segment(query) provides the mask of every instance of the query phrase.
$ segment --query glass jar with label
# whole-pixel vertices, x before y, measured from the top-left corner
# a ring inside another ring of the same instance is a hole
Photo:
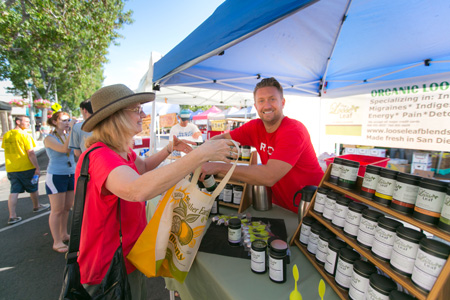
[[[447,189],[446,196],[445,196],[443,205],[439,222],[438,227],[448,232],[450,232],[450,185]]]
[[[393,194],[396,184],[396,178],[398,171],[393,170],[384,168],[380,170],[380,177],[378,181],[375,194],[373,200],[379,203],[385,205],[389,205],[392,199]]]
[[[242,198],[243,190],[243,186],[239,185],[234,185],[233,188],[233,204],[240,205]]]
[[[332,220],[332,224],[336,226],[336,227],[343,228],[345,224],[346,217],[348,212],[348,207],[349,203],[353,200],[351,200],[343,195],[338,195],[336,201],[334,212]]]
[[[286,263],[287,247],[287,243],[280,239],[276,239],[270,242],[269,251],[269,277],[273,282],[278,283],[284,283],[286,280]]]
[[[316,213],[322,214],[324,209],[325,203],[327,196],[327,192],[330,191],[326,188],[320,187],[318,187],[315,200],[314,206],[313,208]]]
[[[378,300],[382,299],[385,300],[389,300],[389,296],[390,292],[397,289],[397,284],[391,279],[382,275],[376,274],[371,274],[369,281],[369,285],[368,289],[366,293],[366,300]]]
[[[378,221],[379,218],[384,216],[383,214],[377,211],[369,209],[363,210],[361,219],[357,236],[357,243],[366,248],[371,248],[372,246],[374,236]]]
[[[396,236],[393,247],[390,260],[390,264],[392,269],[398,273],[409,277],[412,273],[419,245],[420,240],[425,237],[425,234],[411,228],[401,226],[396,229]]]
[[[338,178],[339,180],[342,164],[343,159],[338,157],[335,157],[331,166],[331,169],[329,178],[329,182],[337,185],[338,183]]]
[[[359,162],[350,160],[344,159],[341,164],[341,170],[340,175],[338,180],[338,184],[339,186],[347,189],[351,189],[355,187],[360,164]]]
[[[351,284],[351,279],[353,271],[353,264],[356,260],[360,259],[360,254],[353,250],[346,248],[342,248],[339,252],[339,256],[336,269],[335,278],[336,284],[340,287],[344,289],[349,289]]]
[[[250,161],[251,151],[251,147],[247,145],[243,145],[242,147],[241,145],[241,153],[242,161]]]
[[[311,225],[316,222],[314,218],[309,216],[305,216],[302,220],[302,222],[299,240],[301,244],[306,245],[308,244],[310,232],[311,232]]]
[[[360,195],[370,199],[372,199],[375,193],[379,178],[379,173],[381,169],[381,167],[373,165],[367,165],[362,185]]]
[[[324,229],[319,232],[319,237],[315,258],[317,262],[321,265],[325,265],[328,249],[328,243],[331,238],[335,238],[335,234],[334,234],[330,231],[328,229]]]
[[[241,224],[241,220],[238,218],[230,218],[228,222],[228,241],[231,246],[239,246],[241,241],[242,233]]]
[[[309,236],[307,249],[309,253],[314,254],[315,256],[316,252],[319,239],[319,235],[320,231],[324,230],[326,228],[320,223],[317,222],[311,225],[311,232]]]
[[[447,183],[438,180],[426,178],[422,178],[419,184],[419,188],[413,215],[413,217],[421,221],[432,224],[438,224],[445,197],[446,197]]]
[[[324,210],[322,215],[324,219],[326,219],[330,221],[332,220],[334,213],[335,206],[337,197],[338,194],[331,190],[329,190],[327,194],[327,198],[325,202]]]
[[[261,240],[256,240],[252,242],[251,247],[251,268],[252,272],[259,274],[267,273],[266,272],[267,269],[266,264],[266,256],[267,244],[265,241]]]
[[[353,269],[351,281],[351,285],[349,291],[349,298],[353,300],[366,300],[365,294],[368,288],[369,284],[369,279],[371,275],[377,273],[377,269],[374,265],[367,261],[360,260],[356,260],[353,264]]]
[[[411,279],[414,284],[422,290],[427,292],[431,291],[436,280],[445,265],[450,253],[450,246],[439,241],[426,238],[423,238],[420,242],[419,249],[417,253]]]
[[[345,234],[353,238],[356,238],[357,236],[362,215],[362,211],[367,208],[367,206],[363,204],[355,202],[351,202],[348,207],[348,210],[346,220],[344,227],[344,234]]]
[[[371,250],[372,254],[376,257],[388,261],[391,257],[392,251],[395,240],[397,228],[404,225],[400,222],[383,216],[378,219],[378,223],[376,228],[373,242]]]
[[[223,198],[223,202],[228,203],[232,203],[233,201],[233,185],[231,184],[226,184],[224,190]]]
[[[391,209],[401,212],[406,213],[413,213],[419,187],[420,177],[415,175],[403,173],[399,173],[396,178],[396,187],[395,185],[392,201],[390,205]]]
[[[343,241],[336,238],[330,238],[329,242],[328,243],[328,250],[324,270],[333,277],[335,275],[337,259],[338,259],[339,250],[343,248],[347,247],[347,244]]]

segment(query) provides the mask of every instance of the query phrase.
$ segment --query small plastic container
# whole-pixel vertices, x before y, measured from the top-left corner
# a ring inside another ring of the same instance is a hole
[[[378,219],[378,224],[376,228],[373,242],[371,250],[372,254],[376,257],[388,261],[391,257],[392,251],[396,236],[396,229],[404,225],[400,222],[383,216]]]
[[[244,146],[241,146],[241,160],[244,161],[250,161],[251,153],[251,146],[246,145],[242,145]]]
[[[342,164],[343,159],[341,158],[335,157],[332,164],[329,178],[329,182],[334,184],[336,185],[338,184],[338,180],[340,176]]]
[[[450,246],[439,241],[426,238],[423,238],[420,242],[419,250],[418,250],[411,278],[412,281],[418,288],[427,292],[431,291],[436,280],[444,266],[445,265],[450,253]]]
[[[408,214],[413,213],[418,191],[419,189],[419,184],[421,177],[415,175],[403,173],[398,173],[396,180],[396,187],[395,185],[392,201],[390,207],[394,210]]]
[[[438,225],[438,227],[445,231],[450,232],[450,185],[447,189],[446,195],[444,201],[442,210]]]
[[[315,223],[316,222],[314,218],[309,216],[305,216],[302,220],[302,222],[299,240],[301,244],[306,245],[304,246],[308,245],[309,237],[311,230],[311,225]]]
[[[333,217],[334,213],[335,206],[338,194],[331,190],[327,192],[327,198],[325,202],[325,205],[324,210],[322,216],[325,219],[329,221],[331,221]]]
[[[376,226],[377,228],[378,220],[379,218],[384,216],[383,214],[377,211],[369,209],[363,210],[361,219],[357,236],[357,243],[366,248],[371,248],[373,242]]]
[[[320,223],[317,222],[311,225],[311,232],[309,236],[307,248],[308,252],[315,255],[317,250],[319,238],[319,233],[326,228]]]
[[[252,242],[251,247],[251,268],[252,272],[259,274],[261,274],[266,273],[267,269],[266,262],[266,258],[267,244],[265,241],[261,240],[256,240]]]
[[[228,241],[231,246],[239,246],[241,241],[242,232],[241,225],[241,220],[238,218],[231,218],[228,222]]]
[[[239,185],[234,185],[233,188],[233,204],[240,205],[242,197],[243,191],[243,186]]]
[[[224,190],[223,198],[223,202],[228,203],[232,203],[233,201],[233,185],[231,184],[226,184]]]
[[[368,165],[366,168],[362,185],[360,195],[367,198],[372,199],[375,193],[378,182],[380,176],[379,175],[381,168],[381,167],[373,165]]]
[[[413,215],[413,217],[421,221],[431,224],[438,224],[448,186],[447,183],[437,180],[426,178],[422,178],[419,184],[419,188]]]
[[[314,205],[313,210],[317,213],[322,214],[324,209],[325,203],[327,196],[328,191],[330,191],[326,188],[320,187],[318,187]]]
[[[366,293],[366,300],[378,300],[383,299],[388,300],[390,292],[397,289],[397,284],[391,279],[387,277],[377,274],[371,274],[369,281],[369,285],[368,289]]]
[[[389,205],[392,199],[393,194],[396,183],[396,178],[398,171],[393,170],[384,168],[380,170],[380,177],[377,186],[375,194],[373,200],[381,204],[385,205]]]
[[[336,275],[335,274],[337,262],[339,251],[342,247],[343,248],[347,247],[347,244],[343,241],[339,240],[336,238],[330,238],[328,245],[328,249],[327,256],[324,268],[326,272],[332,276]]]
[[[341,170],[340,175],[338,179],[338,185],[346,189],[353,189],[356,185],[357,178],[359,169],[360,163],[356,161],[348,160],[344,159],[341,164]]]
[[[315,257],[316,261],[321,265],[325,265],[328,249],[328,245],[329,241],[331,238],[335,238],[335,236],[332,232],[327,229],[325,229],[320,231],[319,236],[319,240],[317,245],[317,249]]]
[[[365,300],[365,294],[368,288],[369,284],[370,276],[377,273],[377,269],[374,265],[369,262],[361,260],[356,260],[353,264],[353,269],[350,288],[349,291],[349,298],[353,300]]]
[[[425,237],[425,234],[413,229],[401,226],[396,229],[396,236],[391,255],[390,262],[391,268],[398,273],[405,276],[410,276],[412,273],[414,267],[415,261],[419,247],[419,243],[421,239]]]
[[[332,222],[333,225],[339,228],[343,228],[345,224],[346,218],[348,211],[348,206],[351,201],[351,200],[343,195],[338,195],[336,201]]]
[[[273,282],[278,283],[284,283],[286,280],[286,261],[287,247],[287,243],[280,239],[276,239],[270,242],[269,251],[269,277]]]
[[[348,211],[346,219],[346,222],[344,226],[344,234],[345,234],[353,238],[356,238],[358,233],[360,223],[362,215],[362,211],[367,208],[367,206],[363,204],[355,202],[351,202],[348,207]]]
[[[346,248],[342,248],[339,252],[339,256],[336,269],[335,278],[336,284],[340,287],[347,290],[350,288],[352,275],[353,271],[353,265],[356,260],[360,259],[360,254],[353,250]]]

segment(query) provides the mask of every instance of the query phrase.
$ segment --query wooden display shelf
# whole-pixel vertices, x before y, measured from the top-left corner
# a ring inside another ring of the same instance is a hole
[[[319,214],[315,213],[313,209],[317,191],[316,192],[307,211],[306,215],[314,218],[337,236],[343,240],[351,247],[355,249],[358,253],[376,266],[408,291],[412,295],[418,299],[425,300],[433,300],[437,299],[442,300],[447,299],[450,292],[450,259],[447,260],[431,291],[427,293],[416,287],[409,277],[401,275],[393,270],[388,262],[379,259],[373,256],[371,250],[360,246],[356,240],[344,234],[340,228],[334,226],[330,221],[326,220]],[[327,170],[319,185],[321,187],[326,187],[348,196],[367,205],[402,221],[408,223],[417,227],[447,241],[450,241],[450,234],[443,231],[433,225],[427,224],[417,220],[408,215],[393,210],[388,207],[363,197],[359,193],[362,180],[359,177],[357,187],[353,190],[345,189],[329,182],[328,181],[331,169],[331,164]],[[348,299],[348,293],[335,284],[334,277],[327,274],[322,266],[315,261],[315,257],[307,251],[305,247],[299,242],[300,229],[302,224],[300,222],[289,244],[294,244],[300,249],[329,284],[336,292],[341,299]]]

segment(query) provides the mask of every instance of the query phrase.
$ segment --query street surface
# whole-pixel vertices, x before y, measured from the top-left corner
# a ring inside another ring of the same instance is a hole
[[[61,288],[65,263],[65,256],[52,250],[52,239],[48,224],[49,210],[37,213],[32,212],[33,206],[28,193],[20,194],[17,209],[17,215],[22,217],[23,221],[13,225],[7,226],[8,214],[8,201],[10,184],[6,176],[4,165],[0,170],[0,281],[0,300],[11,300],[58,299]],[[170,299],[168,291],[162,278],[149,278],[148,283],[148,299],[162,300]],[[45,192],[46,167],[48,163],[48,158],[43,148],[37,155],[42,174],[39,181],[40,203],[49,203],[48,197]]]

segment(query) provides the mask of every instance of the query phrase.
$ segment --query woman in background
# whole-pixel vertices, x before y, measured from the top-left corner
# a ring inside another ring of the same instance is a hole
[[[53,239],[53,250],[60,253],[64,253],[68,251],[68,246],[64,243],[69,240],[69,235],[67,229],[68,218],[70,209],[73,205],[74,199],[74,183],[75,163],[73,150],[68,148],[69,134],[74,122],[71,122],[69,114],[65,112],[57,112],[48,119],[48,124],[54,128],[44,140],[45,149],[49,159],[46,178],[46,191],[49,197],[51,208],[49,219],[49,225]]]

